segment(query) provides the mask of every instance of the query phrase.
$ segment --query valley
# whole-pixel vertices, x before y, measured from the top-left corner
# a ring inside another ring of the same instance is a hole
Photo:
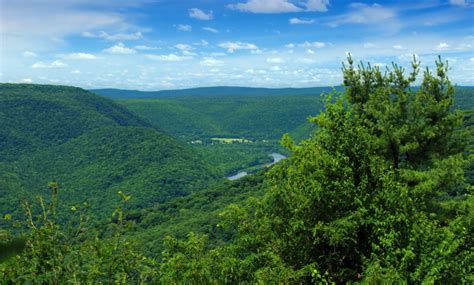
[[[422,284],[474,284],[474,0],[371,1],[297,0],[0,0],[0,285],[21,284],[175,285],[319,284],[323,285]]]
[[[117,192],[126,193],[132,198],[126,207],[125,221],[131,227],[123,236],[126,241],[140,241],[141,251],[152,257],[161,259],[166,246],[163,242],[168,235],[178,239],[188,239],[190,233],[207,235],[209,248],[225,246],[233,234],[220,227],[220,216],[230,207],[246,207],[251,200],[264,196],[275,173],[271,168],[295,151],[281,145],[288,143],[281,139],[286,132],[297,142],[307,143],[318,129],[307,119],[323,111],[323,99],[320,94],[290,95],[278,90],[264,94],[221,95],[215,94],[173,95],[171,90],[165,98],[125,98],[125,90],[113,101],[78,88],[62,86],[2,84],[0,88],[0,115],[3,119],[0,167],[2,171],[0,178],[1,191],[0,210],[10,218],[0,221],[0,230],[10,230],[11,221],[21,220],[22,210],[18,206],[25,198],[33,204],[36,196],[48,196],[48,182],[53,181],[59,183],[58,223],[66,223],[68,209],[87,206],[94,230],[106,238],[114,221],[107,217],[119,203]],[[474,88],[457,88],[455,107],[467,110],[466,123],[473,138],[471,125]],[[472,181],[472,162],[466,169],[467,180]],[[11,231],[21,235],[22,228]],[[109,90],[106,97],[113,97],[113,92]]]

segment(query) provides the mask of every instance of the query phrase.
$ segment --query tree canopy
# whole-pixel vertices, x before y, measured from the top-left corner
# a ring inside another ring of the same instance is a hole
[[[288,134],[281,141],[292,153],[291,157],[274,166],[267,173],[263,185],[260,180],[247,187],[258,189],[265,187],[263,195],[248,199],[245,203],[231,204],[220,213],[220,221],[213,230],[222,238],[221,242],[208,243],[208,236],[191,233],[183,240],[167,236],[161,260],[148,260],[122,239],[123,230],[127,224],[121,206],[114,212],[116,216],[110,235],[98,246],[98,234],[82,226],[78,227],[80,235],[71,235],[47,219],[51,210],[44,210],[39,217],[42,227],[36,227],[26,206],[31,233],[27,238],[25,250],[0,269],[10,282],[31,280],[37,274],[47,282],[68,282],[71,275],[87,283],[91,275],[101,281],[173,284],[232,284],[241,283],[276,284],[405,283],[426,283],[459,284],[474,282],[473,266],[474,262],[472,214],[474,202],[470,193],[472,187],[465,179],[464,170],[469,161],[470,148],[466,149],[468,133],[463,127],[463,113],[453,110],[454,88],[449,80],[447,63],[438,59],[434,73],[427,69],[419,79],[420,63],[414,59],[410,72],[395,64],[385,71],[362,63],[356,66],[350,56],[343,70],[345,93],[328,95],[324,111],[310,120],[318,126],[311,137],[296,145]],[[83,246],[96,249],[91,256],[85,256]],[[126,202],[131,198],[120,191],[121,198]],[[109,274],[99,274],[104,267]],[[51,184],[54,196],[56,186]]]

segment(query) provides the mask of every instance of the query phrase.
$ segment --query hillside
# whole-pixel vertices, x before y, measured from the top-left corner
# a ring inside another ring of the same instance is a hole
[[[84,90],[72,87],[57,86],[1,84],[0,89],[0,116],[2,123],[0,157],[0,167],[3,171],[0,180],[1,190],[0,208],[3,214],[11,212],[18,212],[19,201],[27,196],[31,198],[38,194],[46,194],[48,181],[58,181],[61,187],[59,197],[64,202],[63,207],[88,200],[93,213],[99,216],[108,215],[118,200],[117,192],[122,191],[134,197],[131,207],[144,207],[176,197],[185,195],[196,189],[204,187],[213,176],[212,171],[203,163],[197,155],[184,144],[163,133],[132,113],[122,106]]]
[[[123,107],[108,100],[76,87],[42,85],[24,84],[0,84],[0,117],[3,125],[0,131],[0,161],[15,159],[26,151],[30,152],[42,148],[60,144],[70,139],[96,128],[110,125],[125,126],[143,126],[150,127],[150,125]]]
[[[114,99],[133,99],[156,98],[182,96],[263,96],[311,95],[330,92],[335,88],[337,90],[342,90],[341,86],[333,87],[290,88],[262,88],[242,87],[220,86],[215,87],[205,87],[185,89],[173,90],[149,91],[128,90],[108,88],[109,89],[92,89],[91,92],[106,97]]]
[[[269,159],[268,154],[272,152],[284,152],[279,143],[284,133],[289,133],[295,141],[300,141],[309,136],[314,129],[314,125],[308,121],[308,117],[318,115],[323,108],[324,97],[320,96],[321,92],[329,92],[333,89],[329,87],[321,88],[269,89],[259,88],[215,87],[180,90],[174,90],[151,92],[132,91],[112,89],[94,90],[97,94],[113,98],[118,102],[168,133],[190,144],[210,163],[220,169],[221,173],[228,175],[234,174],[240,170],[246,170]],[[474,88],[468,87],[456,87],[456,95],[454,108],[467,109],[474,107]],[[211,144],[213,138],[238,138],[249,139],[253,143]],[[197,140],[204,143],[194,144]]]
[[[426,71],[422,87],[414,93],[403,85],[391,82],[398,70],[381,80],[380,85],[369,85],[359,80],[361,71],[380,79],[378,68],[354,72],[350,57],[350,66],[343,68],[345,82],[350,86],[344,95],[326,104],[319,116],[310,119],[319,126],[309,138],[298,144],[285,135],[282,141],[292,154],[282,162],[235,181],[214,181],[206,168],[187,146],[137,119],[134,124],[124,121],[92,124],[80,134],[63,135],[61,141],[53,140],[37,146],[34,139],[27,140],[32,146],[33,152],[20,155],[10,154],[8,163],[3,162],[1,186],[9,191],[1,196],[3,204],[14,200],[16,195],[49,194],[44,191],[30,191],[51,177],[61,183],[58,198],[55,183],[51,184],[50,199],[36,207],[25,206],[28,222],[29,229],[21,240],[0,227],[0,249],[5,248],[7,253],[0,256],[0,271],[11,284],[28,280],[54,280],[58,284],[81,280],[86,283],[235,284],[313,284],[380,283],[387,280],[392,283],[428,283],[457,284],[472,283],[472,198],[469,191],[472,186],[472,164],[466,167],[472,148],[472,89],[458,90],[458,105],[453,105],[455,93],[447,79],[443,62],[437,62],[437,76]],[[234,150],[243,151],[243,158],[251,157],[242,150],[255,151],[259,147],[266,151],[263,140],[221,136],[188,143],[215,160],[242,162]],[[88,208],[70,206],[87,199],[95,217],[110,213],[116,206],[112,219],[102,219],[92,224],[76,216],[87,215]],[[120,191],[133,195],[114,198],[111,194]],[[51,113],[41,117],[48,126]],[[461,106],[466,112],[452,112]],[[101,118],[91,109],[92,118]],[[414,82],[417,78],[411,78],[400,82]],[[62,216],[57,220],[57,205]],[[70,96],[58,86],[64,97]],[[235,108],[243,103],[235,99]],[[35,118],[35,108],[28,118]],[[213,164],[213,169],[219,171],[219,165]],[[38,100],[51,100],[47,95]],[[67,207],[71,214],[65,215]]]
[[[186,139],[203,139],[215,137],[243,137],[258,140],[279,140],[284,133],[291,132],[299,139],[305,137],[312,130],[307,122],[308,116],[316,116],[322,109],[322,99],[320,95],[329,93],[335,89],[328,87],[268,89],[264,88],[225,87],[210,87],[180,90],[150,91],[151,92],[113,89],[105,89],[91,90],[96,94],[114,99],[149,121],[161,127],[169,134]],[[474,88],[457,86],[454,108],[467,109],[474,107]],[[334,90],[341,91],[341,86]]]
[[[308,116],[317,114],[322,107],[320,94],[326,94],[336,90],[341,91],[343,87],[283,88],[218,87],[204,87],[179,90],[145,91],[110,89],[97,89],[91,91],[99,95],[116,100],[151,122],[164,127],[166,132],[178,137],[188,140],[197,138],[202,139],[214,137],[243,137],[258,140],[279,140],[284,133],[293,132],[296,137],[303,138],[311,131],[311,126],[306,120]]]
[[[292,131],[305,122],[308,116],[317,114],[322,107],[322,100],[318,93],[313,95],[289,96],[270,95],[266,96],[243,95],[235,96],[204,95],[200,96],[177,96],[172,98],[154,99],[134,99],[118,100],[121,104],[152,122],[163,127],[165,131],[175,136],[190,139],[194,138],[231,137],[241,137],[254,140],[279,140],[284,133]]]

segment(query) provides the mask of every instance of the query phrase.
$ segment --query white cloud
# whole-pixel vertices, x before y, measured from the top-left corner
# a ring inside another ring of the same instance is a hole
[[[108,34],[107,32],[103,31],[99,31],[98,33],[84,32],[82,34],[83,37],[92,38],[100,38],[105,40],[114,41],[136,40],[143,38],[142,32],[128,33]]]
[[[393,48],[396,49],[401,50],[405,48],[401,45],[393,45]]]
[[[213,12],[212,10],[207,13],[197,8],[193,8],[189,9],[189,15],[192,19],[193,18],[200,20],[212,20],[213,18]]]
[[[450,45],[444,42],[442,42],[438,44],[435,49],[440,51],[444,50],[448,50],[450,47]]]
[[[191,32],[192,30],[192,26],[188,25],[180,24],[176,26],[177,30],[185,32]]]
[[[323,12],[327,11],[327,7],[329,4],[329,0],[307,0],[303,1],[281,0],[247,0],[246,2],[233,4],[226,6],[231,9],[246,12],[256,13],[271,14],[280,13],[305,12]]]
[[[309,0],[303,5],[306,7],[306,11],[310,11],[325,12],[328,10],[327,7],[329,4],[329,0]]]
[[[21,80],[22,82],[27,83],[32,83],[33,81],[33,80],[29,78],[25,78]]]
[[[133,47],[135,48],[133,49],[140,50],[157,50],[161,48],[157,47],[142,45],[138,45]]]
[[[68,65],[62,62],[63,61],[56,60],[48,64],[40,61],[41,62],[37,62],[31,66],[31,68],[36,69],[56,68],[58,68],[66,67]]]
[[[474,62],[474,57],[471,57],[470,60],[472,62]]]
[[[284,60],[281,58],[267,58],[266,61],[267,63],[276,64],[284,63]]]
[[[338,26],[342,24],[359,24],[380,23],[396,17],[396,12],[393,10],[382,6],[378,4],[369,5],[361,3],[354,3],[349,6],[354,10],[344,15],[335,17],[332,21],[329,22],[329,25],[334,27]]]
[[[291,43],[288,44],[287,45],[286,43],[285,48],[289,48],[290,49],[295,47],[295,44]]]
[[[137,52],[134,49],[125,47],[126,46],[122,43],[119,43],[109,48],[103,50],[103,52],[105,52],[111,54],[134,54]]]
[[[317,48],[324,48],[326,45],[326,43],[322,42],[314,41],[316,42],[311,42],[305,41],[304,43],[298,44],[299,47],[306,48],[312,48],[310,47]]]
[[[155,55],[149,54],[144,56],[150,59],[159,61],[176,62],[192,59],[192,57],[188,56],[180,56],[175,54],[163,55]]]
[[[33,58],[37,57],[37,54],[33,52],[29,51],[24,51],[22,54],[23,57],[28,58]]]
[[[316,53],[312,50],[311,49],[307,49],[306,53],[307,51],[307,53],[312,55]]]
[[[219,30],[209,27],[208,27],[201,28],[205,31],[207,31],[213,33],[219,33]]]
[[[206,66],[219,66],[223,65],[223,61],[212,58],[204,58],[200,63],[201,65]]]
[[[268,13],[266,14],[277,13],[300,12],[304,9],[296,6],[292,3],[287,0],[270,0],[272,1],[264,0],[248,0],[247,2],[243,3],[232,4],[228,5],[230,9],[254,13]]]
[[[218,45],[218,46],[225,49],[230,53],[232,53],[236,50],[258,50],[258,47],[255,45],[250,43],[240,42],[225,42]]]
[[[73,74],[77,74],[75,75],[80,74],[81,74],[81,71],[77,69],[74,70],[69,73]]]
[[[97,57],[96,56],[92,54],[79,52],[80,53],[71,53],[66,55],[62,55],[61,58],[67,59],[78,60],[86,60],[97,59]]]
[[[289,23],[293,25],[304,24],[313,24],[315,22],[314,19],[307,20],[296,18],[291,18],[290,20],[289,18]]]
[[[54,37],[60,38],[66,35],[76,34],[86,30],[94,30],[127,25],[122,14],[104,9],[100,10],[86,8],[87,4],[96,4],[92,1],[77,0],[73,1],[56,1],[50,0],[48,1],[1,1],[2,14],[0,28],[0,32],[4,34],[17,35],[14,37],[30,37],[48,39]]]

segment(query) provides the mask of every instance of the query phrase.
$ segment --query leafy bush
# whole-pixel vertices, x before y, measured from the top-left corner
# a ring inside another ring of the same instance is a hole
[[[29,231],[25,239],[26,241],[24,251],[0,265],[0,272],[3,282],[10,284],[26,284],[30,283],[39,284],[82,284],[98,283],[119,284],[142,283],[153,280],[157,272],[152,269],[156,266],[154,260],[146,258],[135,250],[136,246],[123,238],[123,234],[127,229],[127,223],[124,221],[122,207],[117,208],[114,213],[117,217],[117,223],[113,225],[113,232],[111,236],[105,239],[100,239],[95,230],[91,228],[85,213],[88,205],[73,206],[71,210],[72,214],[67,227],[63,226],[56,221],[57,213],[56,208],[58,203],[57,196],[59,188],[57,183],[50,183],[51,201],[47,204],[42,197],[38,197],[39,210],[37,215],[34,214],[37,209],[25,201],[24,206]],[[128,202],[131,197],[119,192],[124,203]]]

